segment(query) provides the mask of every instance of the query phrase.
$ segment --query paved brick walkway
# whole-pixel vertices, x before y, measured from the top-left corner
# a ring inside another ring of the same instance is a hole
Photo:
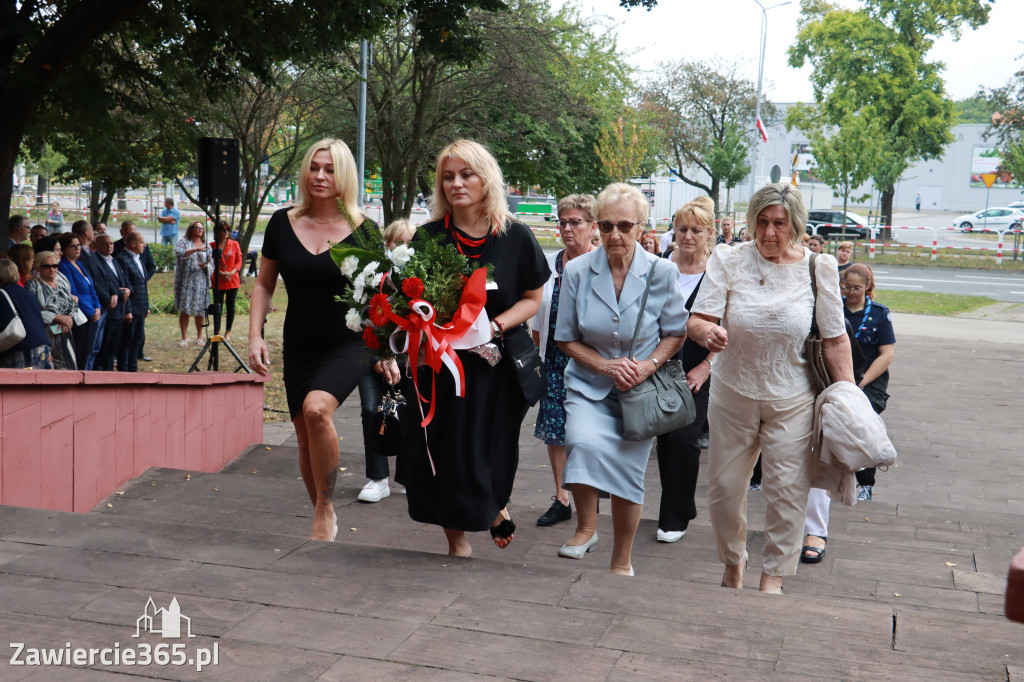
[[[337,503],[341,528],[337,543],[308,542],[310,514],[287,427],[267,429],[268,446],[256,446],[218,475],[153,469],[86,515],[0,507],[0,640],[33,648],[131,648],[184,642],[185,658],[217,645],[218,664],[197,673],[192,666],[128,666],[95,662],[84,667],[10,666],[11,648],[0,663],[0,680],[106,680],[130,674],[169,679],[294,680],[458,680],[481,676],[503,679],[781,679],[1024,680],[1024,627],[1002,617],[1005,578],[1010,558],[1024,543],[1024,475],[1020,458],[1024,365],[1021,345],[948,338],[940,326],[936,336],[900,334],[886,419],[900,454],[899,465],[879,477],[875,500],[852,508],[834,506],[827,559],[787,580],[785,597],[756,593],[764,518],[763,494],[749,494],[751,566],[742,593],[717,587],[721,574],[707,517],[704,480],[698,488],[699,515],[682,541],[671,546],[654,542],[658,477],[653,458],[648,471],[648,498],[635,547],[633,580],[607,574],[612,526],[606,505],[601,508],[599,549],[581,561],[559,560],[554,553],[572,532],[570,527],[537,528],[533,521],[547,508],[553,487],[544,449],[532,436],[532,413],[521,431],[522,459],[511,509],[521,528],[510,548],[498,551],[484,534],[473,536],[474,558],[449,559],[440,530],[410,521],[400,492],[374,506],[354,502],[364,480],[356,404],[350,400],[337,414],[343,461]],[[196,638],[132,637],[149,597],[161,608],[176,597]]]

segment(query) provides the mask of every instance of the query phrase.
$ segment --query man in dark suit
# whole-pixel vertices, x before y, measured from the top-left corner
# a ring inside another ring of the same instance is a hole
[[[91,224],[83,219],[74,222],[71,229],[72,233],[78,236],[82,247],[79,257],[79,261],[92,281],[100,303],[101,316],[96,325],[97,332],[92,350],[84,360],[84,370],[93,370],[95,366],[95,360],[102,346],[109,311],[117,302],[118,292],[110,287],[104,275],[106,269],[95,254],[91,251],[95,236]]]
[[[128,287],[131,291],[124,320],[123,334],[118,355],[118,371],[136,372],[139,355],[144,336],[144,326],[148,310],[148,293],[146,273],[141,258],[146,246],[144,237],[138,232],[132,231],[123,237],[124,248],[117,258],[128,279]]]
[[[127,301],[130,295],[128,277],[120,262],[113,257],[113,241],[109,235],[103,234],[97,236],[94,244],[93,260],[99,263],[99,275],[96,280],[102,277],[108,289],[116,293],[106,314],[107,321],[101,346],[95,360],[94,369],[104,371],[112,371],[115,359],[118,355],[125,325],[124,318],[127,311]]]
[[[16,244],[24,242],[29,237],[30,227],[30,223],[27,217],[19,215],[12,215],[9,219],[8,238],[8,249]]]
[[[133,221],[125,221],[121,224],[120,233],[122,238],[114,242],[114,256],[118,257],[125,247],[125,235],[136,230],[135,225]],[[150,247],[146,245],[141,258],[144,267],[146,271],[146,281],[150,280],[156,272],[155,262],[151,252]],[[143,335],[141,345],[139,352],[139,359],[146,362],[152,362],[151,358],[145,355],[144,351],[145,339],[145,333],[143,328]]]

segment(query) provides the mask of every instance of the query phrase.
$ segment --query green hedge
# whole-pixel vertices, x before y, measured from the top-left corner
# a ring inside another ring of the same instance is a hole
[[[174,270],[176,262],[173,246],[164,244],[150,243],[149,246],[158,272],[169,272]]]

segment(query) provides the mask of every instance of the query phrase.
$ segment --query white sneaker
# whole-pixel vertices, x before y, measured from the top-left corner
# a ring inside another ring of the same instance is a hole
[[[390,495],[390,491],[388,479],[375,481],[371,480],[364,486],[358,496],[359,501],[370,503],[376,503]]]
[[[678,541],[684,537],[686,530],[678,531],[668,531],[668,532],[658,529],[657,532],[657,541],[665,543],[673,543]]]

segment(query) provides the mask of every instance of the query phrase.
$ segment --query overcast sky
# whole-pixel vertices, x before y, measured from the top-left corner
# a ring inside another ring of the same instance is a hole
[[[658,62],[682,58],[693,59],[719,57],[740,61],[744,75],[756,82],[761,18],[761,11],[754,0],[662,0],[654,10],[634,9],[628,12],[620,7],[618,0],[574,0],[586,16],[603,15],[618,34],[620,50],[636,52],[629,60],[641,69],[653,69]],[[947,90],[952,99],[963,99],[975,93],[979,86],[998,87],[1010,80],[1015,72],[1022,69],[1024,10],[1022,0],[1000,0],[993,6],[988,24],[975,31],[967,30],[958,42],[948,39],[940,40],[929,54],[931,61],[945,61]],[[794,0],[790,4],[768,10],[768,28],[764,72],[764,93],[774,102],[812,101],[813,96],[809,80],[810,67],[799,70],[788,67],[786,50],[795,41],[800,2]],[[856,0],[839,0],[840,4],[853,7],[859,4]],[[766,8],[778,3],[771,0],[761,0]],[[561,0],[551,0],[555,8],[562,4]]]

